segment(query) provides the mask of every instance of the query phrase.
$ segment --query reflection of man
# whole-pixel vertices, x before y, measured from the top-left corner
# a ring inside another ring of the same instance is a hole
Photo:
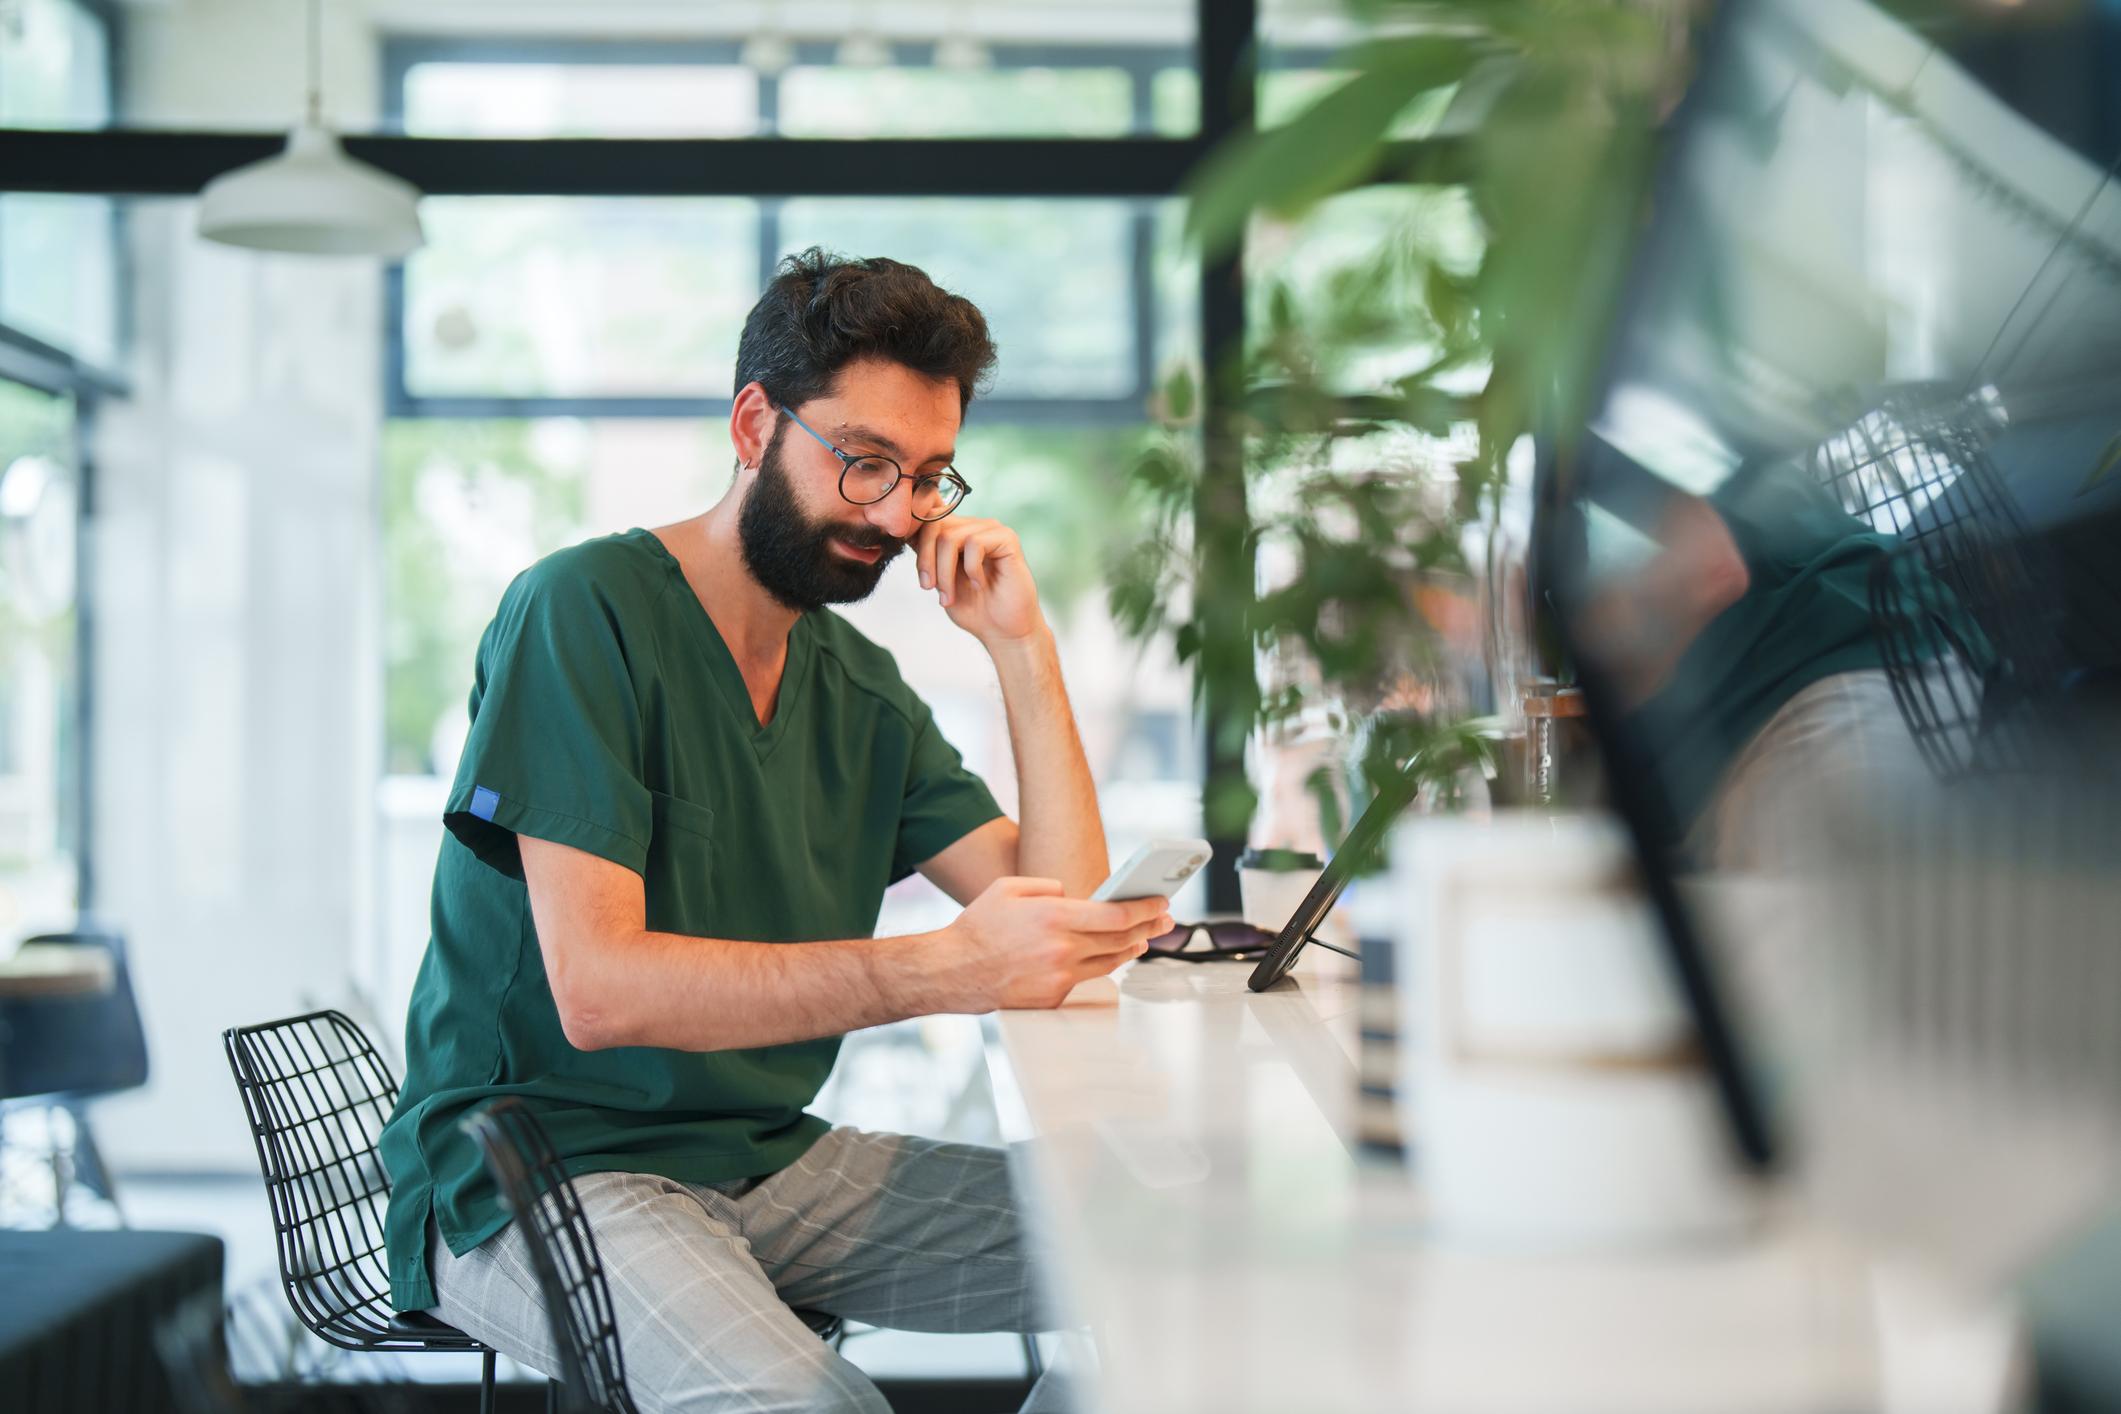
[[[1645,527],[1657,543],[1656,553],[1593,600],[1583,622],[1589,647],[1610,668],[1635,708],[1635,737],[1652,751],[1663,790],[1699,856],[1724,868],[1771,869],[1816,861],[1811,852],[1827,839],[1820,814],[1858,802],[1864,792],[1918,787],[1929,775],[1896,701],[1870,608],[1871,573],[1896,540],[1854,518],[1795,464],[1780,462],[1743,468],[1707,497],[1681,494],[1610,451],[1598,460],[1599,502]],[[1978,705],[1977,671],[1985,666],[1985,640],[1943,587],[1907,566],[1896,579],[1912,617],[1941,619],[1917,643],[1933,700]]]
[[[529,1097],[577,1180],[613,1289],[630,1383],[642,1409],[885,1409],[876,1387],[806,1328],[791,1306],[918,1331],[1031,1330],[1041,1323],[1000,1152],[831,1127],[803,1113],[829,1072],[842,1032],[917,1015],[1057,1004],[1075,982],[1111,971],[1169,925],[1164,902],[1087,903],[1108,865],[1097,806],[1030,571],[1006,526],[951,513],[966,490],[950,464],[963,413],[995,354],[978,310],[896,261],[843,261],[812,251],[789,261],[750,314],[741,339],[730,430],[740,469],[723,500],[691,521],[592,540],[541,560],[512,584],[479,648],[469,736],[449,801],[433,896],[433,931],[408,1018],[408,1080],[382,1147],[393,1181],[388,1237],[394,1295],[545,1371],[557,1368],[523,1246],[456,1125],[473,1104],[502,1093]],[[999,677],[1018,765],[1023,822],[1004,819],[884,653],[823,606],[863,598],[907,546],[951,619],[988,649]],[[870,939],[885,886],[917,869],[968,907],[934,934]]]

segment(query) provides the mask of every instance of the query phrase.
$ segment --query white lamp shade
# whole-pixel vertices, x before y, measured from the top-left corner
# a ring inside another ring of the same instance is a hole
[[[333,133],[307,123],[292,130],[284,153],[240,167],[215,178],[202,191],[198,220],[199,234],[205,238],[245,248],[308,254],[402,257],[424,243],[417,207],[419,190],[403,180],[347,156]]]

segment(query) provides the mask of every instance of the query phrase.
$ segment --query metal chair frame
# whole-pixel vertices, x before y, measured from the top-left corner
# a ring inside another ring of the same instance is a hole
[[[509,1095],[476,1109],[462,1121],[462,1127],[478,1145],[505,1207],[520,1227],[541,1292],[561,1366],[548,1407],[599,1411],[603,1414],[638,1414],[626,1384],[623,1355],[609,1286],[591,1228],[573,1183],[531,1107],[519,1098]]]
[[[521,1226],[562,1365],[548,1398],[548,1408],[611,1414],[637,1414],[626,1383],[622,1349],[609,1288],[593,1232],[571,1178],[532,1107],[517,1096],[504,1096],[472,1112],[460,1124],[478,1145],[508,1211]],[[844,1322],[827,1312],[797,1309],[793,1313],[826,1343],[836,1345],[844,1336]]]
[[[1898,706],[1919,749],[1940,779],[2036,770],[2037,738],[2062,682],[2053,569],[2028,543],[2025,527],[1985,446],[1999,423],[1985,402],[1918,385],[1893,389],[1878,405],[1813,450],[1812,471],[1850,514],[1900,541],[1873,566],[1868,589],[1873,624]],[[1980,692],[1964,681],[1927,674],[1927,666],[1949,649],[1970,665],[1981,655],[1946,628],[1954,600],[1983,633],[1996,662]]]
[[[395,1106],[400,1088],[386,1063],[357,1024],[335,1009],[224,1031],[225,1051],[250,1125],[274,1221],[277,1259],[284,1293],[297,1318],[321,1339],[343,1348],[368,1351],[475,1351],[483,1353],[480,1410],[492,1414],[495,1378],[495,1353],[472,1337],[430,1316],[392,1310],[384,1245],[384,1207],[391,1183],[377,1152],[377,1138]]]

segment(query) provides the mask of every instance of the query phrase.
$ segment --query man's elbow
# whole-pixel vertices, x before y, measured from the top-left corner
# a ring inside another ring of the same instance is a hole
[[[605,1014],[594,1009],[560,1002],[558,1008],[562,1033],[568,1044],[578,1051],[591,1052],[609,1049],[628,1043],[617,1034],[617,1029]]]
[[[552,950],[547,959],[548,981],[564,1038],[578,1051],[597,1051],[627,1044],[623,1021],[593,981],[593,969],[581,955],[583,946],[568,946]]]

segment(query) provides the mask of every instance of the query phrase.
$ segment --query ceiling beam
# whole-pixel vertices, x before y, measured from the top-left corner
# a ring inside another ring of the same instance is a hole
[[[411,182],[426,195],[672,196],[1161,197],[1181,194],[1187,175],[1208,149],[1202,138],[1016,139],[497,139],[346,136],[347,152]],[[267,134],[130,130],[60,131],[0,130],[0,191],[190,197],[214,176],[282,150],[283,138]],[[1461,143],[1447,139],[1405,144],[1387,159],[1395,179],[1451,183],[1466,179],[1466,153]]]

